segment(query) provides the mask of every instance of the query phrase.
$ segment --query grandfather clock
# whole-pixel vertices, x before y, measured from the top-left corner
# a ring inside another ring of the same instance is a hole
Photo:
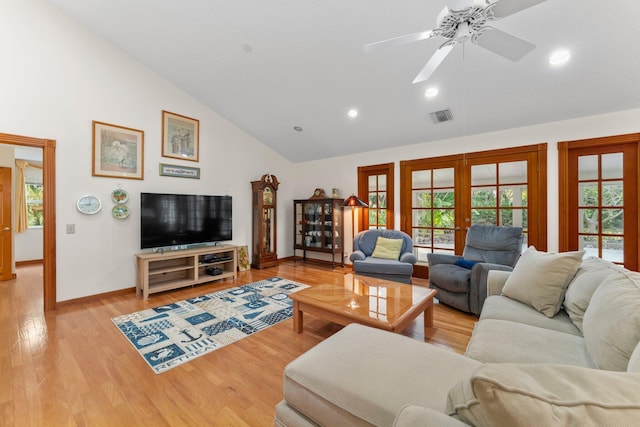
[[[279,183],[275,175],[265,174],[260,181],[251,181],[252,187],[253,229],[252,264],[253,268],[261,269],[267,267],[275,266],[277,264],[276,233],[277,224],[276,217],[276,194]]]

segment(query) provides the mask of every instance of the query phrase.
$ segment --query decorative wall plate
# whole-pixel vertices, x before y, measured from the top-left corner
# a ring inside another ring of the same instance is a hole
[[[113,202],[118,204],[127,203],[129,198],[128,192],[122,189],[115,189],[111,194],[111,198]]]
[[[82,213],[90,215],[99,212],[102,206],[100,199],[95,196],[90,195],[86,195],[79,198],[76,204],[77,209]]]
[[[117,204],[119,205],[115,205],[112,209],[112,214],[114,218],[119,219],[124,219],[128,217],[129,215],[129,210],[127,206],[123,204]]]

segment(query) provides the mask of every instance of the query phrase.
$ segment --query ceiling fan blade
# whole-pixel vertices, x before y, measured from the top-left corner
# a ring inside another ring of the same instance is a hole
[[[413,81],[413,84],[421,82],[427,80],[444,60],[454,47],[456,43],[454,42],[448,42],[437,50]]]
[[[431,37],[433,32],[432,30],[427,30],[429,31],[418,32],[373,43],[368,44],[364,46],[365,53],[370,53],[375,51],[379,49],[394,46],[398,46],[423,40]]]
[[[518,12],[535,5],[543,2],[547,0],[499,0],[495,2],[492,8],[493,13],[496,18],[502,18]]]
[[[476,44],[490,51],[515,62],[519,60],[535,49],[535,45],[529,42],[495,28],[489,27],[474,40]]]

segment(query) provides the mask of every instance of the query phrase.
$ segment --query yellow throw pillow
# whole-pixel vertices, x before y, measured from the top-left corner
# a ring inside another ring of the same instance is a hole
[[[391,239],[378,236],[375,248],[371,256],[375,258],[379,258],[396,260],[399,258],[403,243],[403,239]]]

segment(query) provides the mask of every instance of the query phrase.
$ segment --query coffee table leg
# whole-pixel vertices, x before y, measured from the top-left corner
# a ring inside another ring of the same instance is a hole
[[[431,300],[429,304],[426,308],[424,312],[424,325],[425,329],[427,327],[432,328],[433,326],[433,315],[434,309],[433,300]]]
[[[299,333],[301,333],[303,328],[303,313],[300,309],[298,301],[294,301],[293,304],[293,326],[294,332]]]

